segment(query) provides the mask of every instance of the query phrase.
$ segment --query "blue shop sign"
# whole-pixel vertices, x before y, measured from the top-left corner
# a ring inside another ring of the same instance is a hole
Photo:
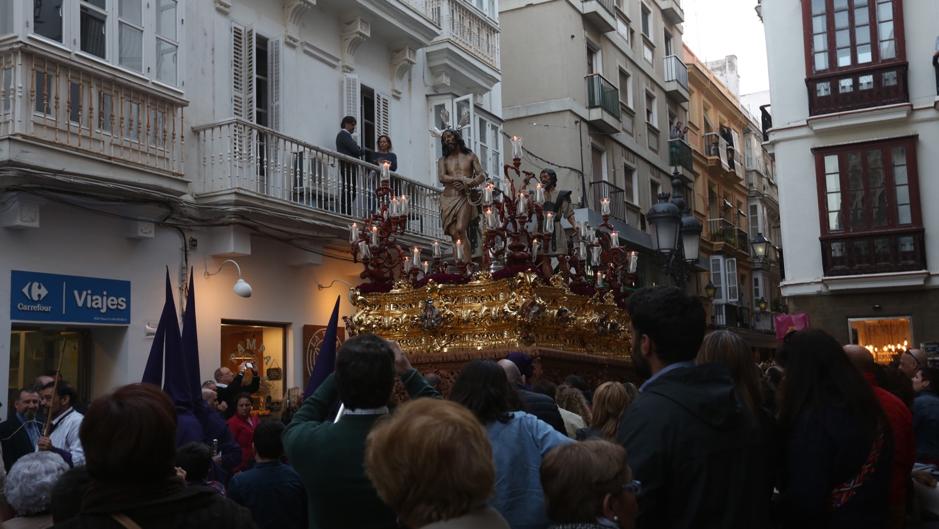
[[[86,323],[104,325],[126,325],[130,323],[131,298],[131,285],[129,281],[50,274],[13,270],[11,274],[11,321],[74,323]]]

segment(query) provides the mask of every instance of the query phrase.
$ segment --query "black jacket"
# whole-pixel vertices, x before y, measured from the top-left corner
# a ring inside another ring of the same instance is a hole
[[[368,151],[359,146],[352,135],[352,134],[342,128],[337,135],[336,140],[336,149],[338,153],[358,158],[359,158],[368,153]]]
[[[260,385],[260,378],[255,371],[252,382],[246,386],[242,386],[244,375],[239,373],[227,387],[217,387],[217,400],[227,402],[227,408],[224,414],[226,420],[235,414],[237,397],[242,393],[252,394],[258,392]]]
[[[766,502],[759,499],[765,489],[759,483],[766,478],[761,470],[763,457],[758,424],[736,396],[734,384],[724,366],[709,364],[675,368],[649,383],[627,410],[618,429],[618,440],[625,446],[634,477],[642,483],[638,524],[639,529],[760,529],[755,504],[765,508]]]
[[[18,417],[14,414],[10,419],[0,424],[0,445],[2,445],[3,459],[3,463],[7,473],[19,458],[36,450],[33,446],[26,431]]]
[[[556,404],[551,397],[519,388],[518,393],[523,405],[524,411],[536,416],[541,420],[547,423],[562,434],[568,435],[563,420]]]

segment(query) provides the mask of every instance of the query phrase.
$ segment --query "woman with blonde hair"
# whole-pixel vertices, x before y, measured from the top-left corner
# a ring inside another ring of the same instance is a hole
[[[589,404],[581,391],[575,387],[565,384],[558,386],[556,403],[560,408],[579,415],[583,420],[585,424],[591,424],[591,413]]]
[[[499,513],[485,504],[494,491],[495,473],[491,445],[483,426],[469,410],[454,402],[434,399],[416,399],[405,403],[387,420],[378,423],[368,436],[365,458],[366,471],[380,497],[396,512],[402,525],[410,528],[457,529],[508,529],[508,525]]]
[[[588,428],[583,429],[578,432],[578,440],[597,438],[611,441],[615,440],[622,414],[631,403],[633,398],[623,383],[609,381],[602,384],[594,391],[593,404],[591,411],[591,420]]]

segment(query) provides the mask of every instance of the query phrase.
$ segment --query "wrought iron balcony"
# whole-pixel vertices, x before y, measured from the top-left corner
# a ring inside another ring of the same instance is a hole
[[[589,208],[597,212],[602,212],[602,202],[604,198],[609,199],[611,211],[610,216],[627,223],[626,213],[625,194],[624,189],[605,181],[595,181],[590,183],[592,201]]]
[[[620,119],[621,113],[618,88],[598,74],[586,75],[587,91],[587,105],[590,123],[604,132],[611,133],[617,132],[621,126]]]
[[[124,167],[124,171],[112,171],[115,179],[129,178],[127,169],[174,177],[177,186],[182,183],[185,130],[182,111],[188,102],[165,89],[154,87],[132,76],[119,74],[105,65],[78,60],[55,48],[13,41],[0,48],[0,139],[29,142],[50,151],[32,150],[38,164],[49,163],[59,172],[65,166],[74,170],[100,170],[83,164],[85,160]],[[79,156],[71,163],[49,159],[43,152]]]
[[[840,276],[926,270],[926,260],[923,228],[916,228],[879,233],[851,234],[821,237],[821,249],[825,276]]]
[[[194,183],[202,197],[234,193],[241,193],[251,197],[262,197],[284,205],[297,206],[312,213],[344,217],[349,220],[360,219],[375,211],[378,203],[375,193],[380,170],[377,166],[325,149],[239,119],[231,119],[193,128],[198,143],[200,175]],[[410,210],[408,232],[430,239],[443,239],[439,205],[439,190],[394,174],[391,183],[394,194],[409,196]]]
[[[724,243],[742,252],[749,254],[750,250],[749,245],[749,236],[745,231],[724,218],[715,218],[713,219],[708,219],[708,225],[707,236],[708,240],[714,243]]]
[[[669,151],[670,165],[674,167],[681,167],[689,171],[693,171],[693,152],[691,147],[685,139],[681,138],[673,138],[669,140]]]
[[[667,95],[682,103],[689,101],[689,86],[687,66],[683,62],[678,56],[673,55],[664,58],[665,88]]]
[[[806,80],[809,103],[809,113],[813,116],[909,102],[909,95],[907,79],[908,67],[905,62],[891,65],[816,76]]]

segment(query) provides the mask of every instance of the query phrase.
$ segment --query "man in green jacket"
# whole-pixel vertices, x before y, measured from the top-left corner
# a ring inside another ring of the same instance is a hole
[[[400,378],[411,398],[440,396],[412,366],[398,345],[370,333],[349,339],[337,352],[336,369],[304,403],[296,413],[284,434],[284,447],[290,463],[299,474],[307,491],[309,529],[394,529],[398,527],[395,513],[381,501],[364,471],[364,458],[366,439],[374,423],[388,412],[388,404],[392,395],[395,374]],[[331,421],[329,415],[338,399],[346,410],[336,422]]]

